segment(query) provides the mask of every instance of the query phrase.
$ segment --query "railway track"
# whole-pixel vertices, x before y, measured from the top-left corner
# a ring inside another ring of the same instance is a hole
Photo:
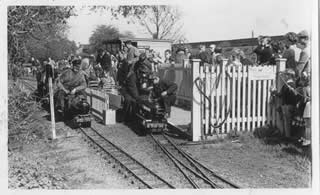
[[[166,188],[171,189],[175,187],[163,179],[134,158],[100,134],[98,131],[92,128],[80,128],[80,130],[83,134],[86,140],[90,142],[97,150],[104,154],[104,158],[108,160],[109,163],[114,162],[113,166],[115,169],[116,164],[120,166],[119,172],[121,172],[128,178],[133,178],[132,183],[139,182],[139,188]],[[169,137],[164,134],[155,135],[151,134],[150,136],[153,140],[174,164],[190,184],[190,187],[198,189],[201,188],[240,188],[240,187],[217,174],[213,171],[192,157],[176,145]],[[30,82],[34,80],[26,79],[20,79],[19,81],[26,87],[32,91],[36,89]]]
[[[37,82],[34,80],[28,79],[22,78],[24,79],[19,79],[19,82],[24,86],[33,92],[34,91],[36,90],[36,86],[34,86],[34,84],[29,83],[32,82]]]
[[[196,189],[203,188],[240,188],[240,187],[224,178],[220,176],[206,166],[201,163],[192,157],[181,149],[169,138],[164,134],[155,135],[151,134],[150,136],[153,140],[174,164],[180,171],[187,180],[191,186]]]
[[[171,189],[175,188],[175,187],[156,174],[130,155],[117,146],[107,139],[96,130],[91,127],[89,128],[79,128],[82,133],[85,137],[87,141],[88,141],[98,150],[102,153],[105,154],[104,157],[109,163],[114,162],[113,168],[115,168],[116,164],[120,166],[119,172],[121,172],[128,178],[135,178],[131,182],[137,181],[140,183],[139,188],[147,188],[152,189],[156,188],[165,189]]]

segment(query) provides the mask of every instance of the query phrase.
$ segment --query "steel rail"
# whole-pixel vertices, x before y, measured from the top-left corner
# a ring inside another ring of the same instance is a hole
[[[214,176],[224,182],[233,187],[237,189],[241,189],[239,188],[241,187],[228,180],[220,176],[205,165],[200,162],[197,160],[191,157],[192,156],[187,153],[183,151],[181,152],[183,152],[196,163],[204,169],[211,173]]]
[[[159,180],[164,184],[170,188],[175,188],[174,186],[170,184],[158,175],[146,167],[130,155],[114,144],[108,140],[98,132],[94,128],[90,127],[91,131],[98,135],[98,137],[105,141],[110,145],[116,149],[112,152],[119,151],[131,160],[136,164],[141,167],[154,177]],[[91,137],[86,133],[84,129],[80,127],[80,129],[83,133],[83,134],[103,151],[113,158],[114,159],[125,169],[141,182],[143,184],[149,188],[152,189],[153,187],[145,181],[139,176],[132,171],[129,167],[125,165],[126,163],[121,162],[120,157],[115,155],[108,151],[102,146],[98,143]]]
[[[158,179],[167,185],[172,188],[174,188],[174,186],[173,186],[158,175],[156,174],[144,165],[138,161],[129,154],[123,150],[119,147],[117,146],[107,139],[96,130],[91,127],[92,130],[104,140],[114,147],[115,148],[122,152],[123,153],[132,160],[136,163],[141,166],[149,172]]]
[[[172,154],[171,154],[163,147],[161,143],[158,142],[158,139],[157,141],[151,133],[150,135],[152,138],[160,148],[170,159],[179,170],[189,182],[193,187],[193,188],[198,189],[199,189],[199,186],[184,172],[186,171],[183,171],[181,167],[176,161],[173,157]]]
[[[240,187],[232,182],[220,176],[209,168],[192,157],[192,156],[181,149],[168,138],[167,136],[163,135],[170,143],[171,144],[180,152],[187,158],[194,162],[191,164],[196,164],[212,174],[215,177],[219,179],[229,185],[233,187],[239,189]],[[201,173],[203,173],[202,170]],[[222,186],[217,186],[220,187]]]
[[[223,187],[217,184],[213,181],[200,169],[199,168],[194,162],[193,159],[186,155],[185,154],[181,149],[176,146],[176,144],[175,144],[164,134],[162,134],[167,141],[180,153],[183,157],[187,159],[190,164],[199,172],[200,172],[201,175],[209,181],[211,186],[214,188],[221,188]]]
[[[218,186],[218,185],[214,183],[214,182],[207,178],[201,175],[192,169],[180,160],[174,155],[164,147],[164,148],[172,157],[173,158],[178,162],[185,168],[189,171],[195,176],[201,179],[206,183],[208,184],[213,188],[217,188]]]

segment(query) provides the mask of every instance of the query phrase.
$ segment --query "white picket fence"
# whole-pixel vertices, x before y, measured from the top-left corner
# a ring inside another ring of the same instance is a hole
[[[223,66],[218,66],[215,70],[210,68],[210,65],[199,68],[199,75],[203,83],[201,90],[205,93],[201,95],[201,112],[203,135],[212,135],[215,129],[220,133],[227,133],[231,131],[250,131],[260,126],[267,124],[275,124],[275,111],[269,107],[270,93],[270,89],[275,86],[276,72],[276,65],[254,66],[226,67],[227,62],[225,59]]]
[[[116,122],[116,113],[115,109],[111,109],[112,105],[114,104],[114,100],[117,95],[111,94],[104,91],[97,90],[89,88],[86,89],[87,100],[91,106],[91,111],[92,115],[103,122],[103,124],[115,124]]]
[[[202,139],[214,133],[218,133],[223,134],[231,131],[251,131],[258,127],[268,124],[277,126],[278,113],[275,110],[275,106],[270,104],[271,94],[270,90],[273,88],[279,88],[277,80],[277,72],[285,67],[285,60],[279,58],[276,65],[250,66],[242,66],[238,67],[227,66],[227,60],[223,60],[223,65],[213,69],[208,63],[200,67],[200,60],[195,59],[191,62],[193,82],[192,93],[192,132],[194,141]]]

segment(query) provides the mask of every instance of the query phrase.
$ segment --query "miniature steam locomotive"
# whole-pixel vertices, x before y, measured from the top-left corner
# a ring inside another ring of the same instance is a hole
[[[165,114],[166,114],[164,105],[162,100],[161,97],[157,97],[154,92],[153,83],[153,77],[149,74],[142,74],[139,81],[140,85],[140,87],[143,86],[142,88],[148,88],[148,95],[144,96],[143,97],[137,104],[136,115],[138,119],[138,121],[142,126],[146,132],[147,133],[161,132],[166,129],[167,129],[167,119],[165,118]]]
[[[58,113],[56,109],[55,112],[58,114],[55,116],[59,117],[73,128],[84,127],[90,127],[92,119],[90,112],[90,106],[83,94],[79,94],[73,95],[69,94],[64,98],[65,102],[65,107],[62,113]],[[58,71],[53,69],[51,65],[46,65],[44,70],[37,73],[37,91],[38,99],[41,100],[43,107],[48,110],[50,108],[49,103],[50,105],[49,98],[49,88],[48,79],[49,77],[53,78],[53,82],[58,76]],[[73,100],[79,102],[75,106],[71,106]]]
[[[138,103],[137,107],[137,111],[136,115],[138,119],[138,121],[144,128],[147,132],[147,133],[154,132],[161,132],[166,129],[167,129],[167,121],[165,117],[165,110],[163,105],[160,100],[161,99],[155,99],[151,100],[149,99],[147,100],[143,100]]]

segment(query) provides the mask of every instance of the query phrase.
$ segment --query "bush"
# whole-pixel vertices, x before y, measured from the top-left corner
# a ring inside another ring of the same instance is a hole
[[[32,96],[28,93],[19,88],[19,84],[18,86],[17,83],[11,83],[10,85],[9,83],[8,96],[8,133],[9,137],[13,137],[17,138],[17,136],[21,138],[22,134],[31,135],[31,130],[32,132],[34,128],[32,128],[33,121],[32,117],[36,111],[40,110],[40,105],[35,101],[34,101]],[[24,138],[28,138],[27,136],[23,136]],[[10,138],[9,141],[11,141]]]

